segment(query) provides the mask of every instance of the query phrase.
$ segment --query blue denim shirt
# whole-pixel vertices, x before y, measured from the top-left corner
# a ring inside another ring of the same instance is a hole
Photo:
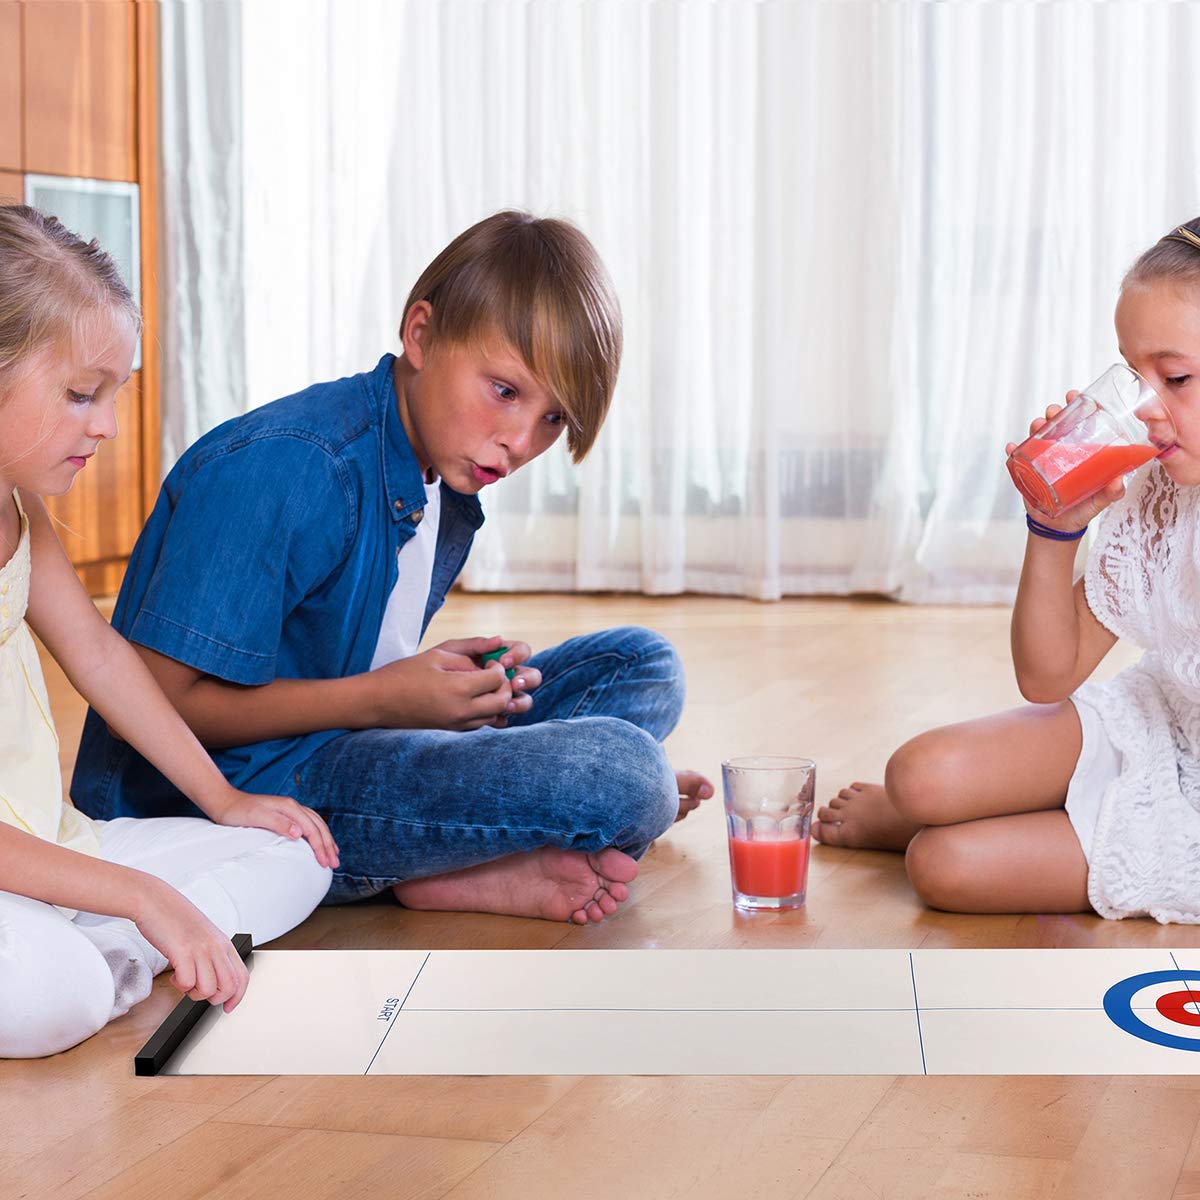
[[[224,423],[189,448],[169,474],[131,557],[113,616],[113,626],[129,639],[223,681],[257,686],[279,678],[337,678],[368,671],[397,571],[397,551],[414,533],[426,497],[423,477],[400,420],[393,385],[394,356],[387,354],[372,372],[317,385]],[[70,794],[79,809],[96,818],[201,814],[191,803],[129,745],[113,737],[97,713],[88,711]],[[295,771],[315,750],[346,731],[330,730],[220,750],[212,756],[234,786],[257,792],[295,795]],[[441,514],[431,586],[422,627],[424,631],[462,567],[483,517],[477,498],[453,492],[443,481]]]

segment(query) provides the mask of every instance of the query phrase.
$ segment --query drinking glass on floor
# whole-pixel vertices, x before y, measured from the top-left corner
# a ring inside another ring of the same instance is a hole
[[[812,760],[798,757],[754,756],[729,759],[722,766],[734,905],[743,910],[782,910],[804,906],[806,896],[810,823],[814,805],[816,766]]]

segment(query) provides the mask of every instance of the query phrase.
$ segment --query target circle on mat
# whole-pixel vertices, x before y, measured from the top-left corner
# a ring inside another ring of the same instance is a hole
[[[1156,1010],[1166,1018],[1178,1024],[1190,1026],[1200,1026],[1200,1014],[1197,1010],[1197,993],[1190,990],[1169,993],[1161,996],[1156,1001]]]
[[[1169,970],[1143,973],[1120,981],[1108,989],[1103,1000],[1103,1007],[1110,1020],[1124,1031],[1147,1042],[1169,1048],[1200,1053],[1200,1032],[1190,1038],[1158,1029],[1142,1020],[1134,1011],[1133,1002],[1136,994],[1147,988],[1160,988],[1162,984],[1197,983],[1194,991],[1186,987],[1154,996],[1155,1007],[1159,1014],[1180,1026],[1200,1028],[1200,1014],[1187,1006],[1200,1001],[1200,971]]]

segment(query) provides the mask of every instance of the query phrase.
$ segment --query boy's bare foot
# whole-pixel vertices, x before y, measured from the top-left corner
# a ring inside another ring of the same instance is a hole
[[[399,883],[392,888],[396,899],[407,908],[422,910],[485,912],[572,922],[580,925],[599,922],[616,911],[629,894],[628,885],[639,873],[635,860],[612,847],[589,855],[552,847],[544,847],[538,850],[514,855],[455,872]]]
[[[679,797],[679,806],[676,821],[682,820],[691,812],[700,806],[702,801],[712,797],[714,793],[714,786],[707,778],[695,771],[685,770],[675,772]]]
[[[903,851],[921,827],[903,818],[891,804],[882,785],[855,782],[840,791],[827,805],[820,808],[811,828],[812,836],[822,844],[841,847]]]

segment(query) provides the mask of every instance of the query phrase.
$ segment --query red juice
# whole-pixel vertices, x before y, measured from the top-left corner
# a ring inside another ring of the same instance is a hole
[[[1019,490],[1042,512],[1054,516],[1079,503],[1119,476],[1139,468],[1159,453],[1159,448],[1151,445],[1069,443],[1032,437],[1018,447],[1017,456],[1008,460],[1009,471]]]
[[[766,897],[786,897],[801,894],[805,889],[809,842],[807,838],[778,841],[752,841],[731,837],[729,841],[732,874],[735,890],[746,895]]]

